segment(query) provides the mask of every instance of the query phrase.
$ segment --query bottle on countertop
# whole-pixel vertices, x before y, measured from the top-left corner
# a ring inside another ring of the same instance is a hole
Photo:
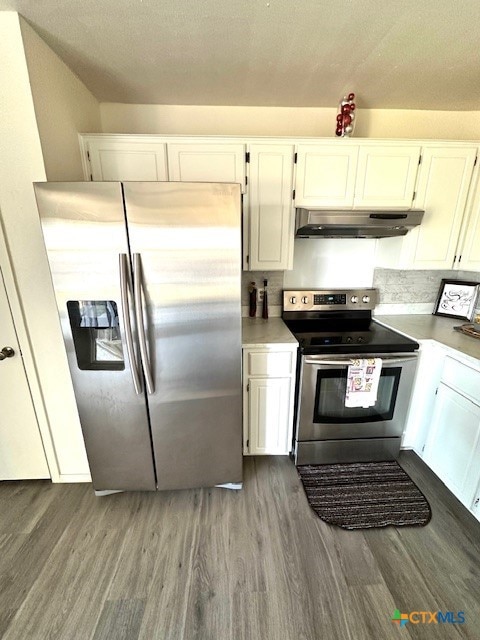
[[[268,304],[267,283],[268,283],[267,279],[264,279],[264,288],[263,297],[262,314],[262,318],[264,319],[268,319]]]
[[[249,293],[249,317],[255,317],[257,308],[257,289],[255,285],[255,282],[251,282],[248,289]]]

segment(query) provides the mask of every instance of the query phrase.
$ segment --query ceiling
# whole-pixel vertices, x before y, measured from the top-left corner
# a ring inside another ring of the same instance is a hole
[[[480,3],[475,0],[250,0],[21,0],[0,0],[0,10],[17,10],[78,76],[100,101],[144,104],[336,107],[343,94],[355,91],[359,108],[478,110],[480,103]]]

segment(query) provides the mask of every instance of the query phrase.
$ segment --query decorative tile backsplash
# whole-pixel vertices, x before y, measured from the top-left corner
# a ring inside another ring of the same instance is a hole
[[[255,282],[257,291],[264,288],[263,283],[264,279],[268,280],[267,288],[268,296],[269,316],[281,316],[282,296],[284,285],[284,271],[260,272],[251,271],[247,272],[245,270],[242,274],[242,289],[241,293],[242,315],[248,317],[249,295],[248,289],[251,282]],[[262,304],[257,293],[257,317],[261,317],[262,313]]]
[[[248,272],[242,272],[242,305],[249,305],[249,296],[248,289],[251,282],[255,282],[256,290],[263,289],[263,284],[264,278],[268,280],[267,286],[269,303],[273,305],[282,305],[282,299],[284,275],[284,271],[262,272],[257,272],[252,271]]]
[[[436,270],[406,270],[384,269],[374,269],[373,286],[379,290],[380,303],[376,310],[377,314],[386,313],[391,314],[400,313],[432,313],[438,295],[441,279],[476,281],[480,282],[480,272],[446,270],[442,271]]]
[[[375,268],[373,275],[373,281],[372,286],[379,290],[379,304],[376,310],[378,314],[432,313],[442,279],[474,281],[480,282],[480,272],[446,270],[442,271],[432,270],[400,270]],[[249,295],[247,290],[251,281],[255,282],[258,291],[263,287],[263,279],[268,279],[268,290],[269,312],[272,317],[281,315],[282,297],[282,292],[284,288],[284,272],[278,271],[270,272],[242,272],[242,315],[248,316]],[[257,317],[261,317],[261,301],[257,300]]]
[[[374,272],[373,287],[379,289],[380,299],[380,303],[385,304],[418,303],[434,303],[437,296],[441,280],[445,278],[451,278],[451,270],[442,271],[430,270],[404,270],[382,269],[377,268]]]

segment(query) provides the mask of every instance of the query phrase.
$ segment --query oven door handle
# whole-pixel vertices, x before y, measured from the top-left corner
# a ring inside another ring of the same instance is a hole
[[[321,366],[319,365],[347,366],[351,364],[352,360],[360,359],[360,357],[346,358],[342,360],[316,359],[306,358],[304,361],[305,364]],[[380,359],[388,365],[393,364],[398,364],[410,362],[418,357],[415,355],[410,356],[398,357],[388,358],[390,357],[373,356],[376,357],[380,357]]]

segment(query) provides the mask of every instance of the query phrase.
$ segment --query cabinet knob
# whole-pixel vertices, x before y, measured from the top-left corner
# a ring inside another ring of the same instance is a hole
[[[13,357],[15,354],[15,352],[13,348],[7,346],[0,350],[0,361],[9,358]]]

